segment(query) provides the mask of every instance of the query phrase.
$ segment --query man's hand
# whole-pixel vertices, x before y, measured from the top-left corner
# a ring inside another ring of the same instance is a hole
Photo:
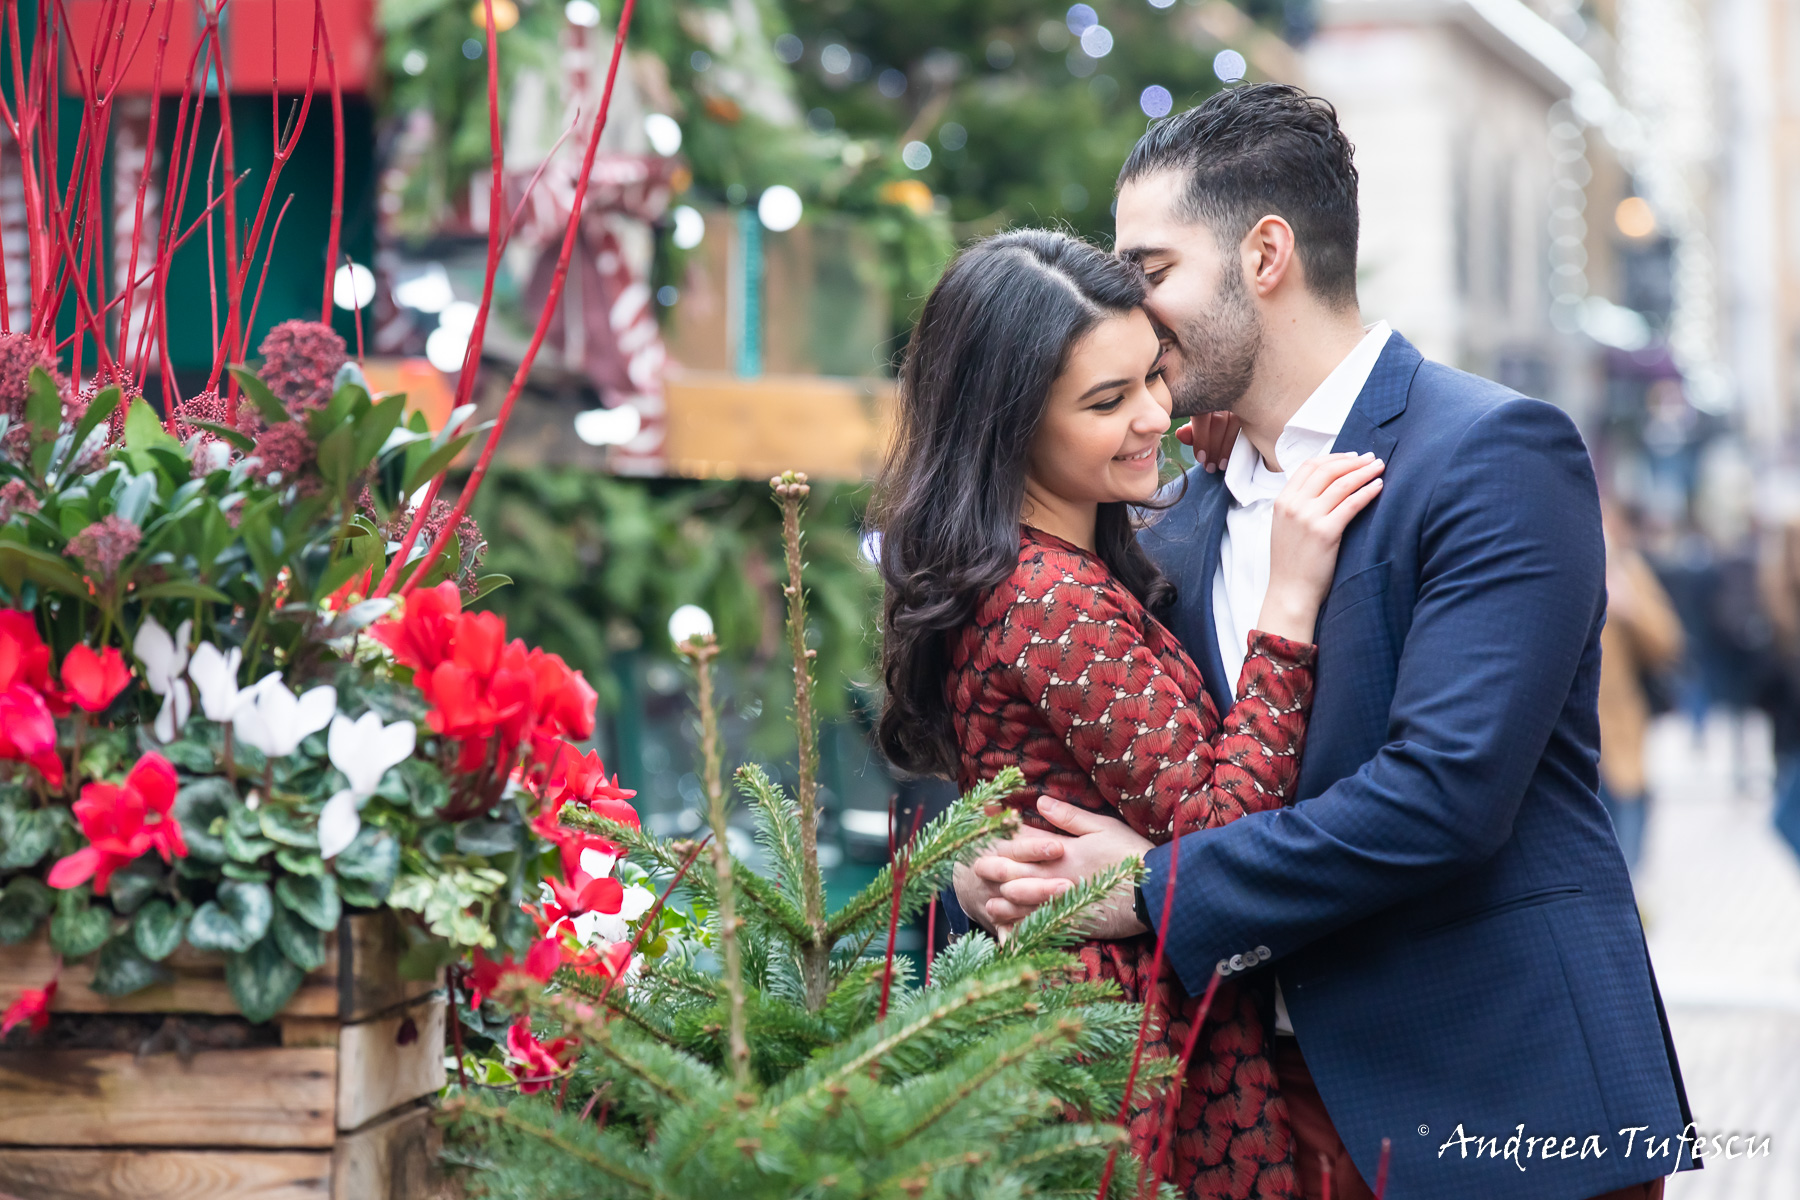
[[[967,895],[964,888],[965,870],[958,871],[957,894],[966,912],[990,929],[1008,929],[1043,903],[1063,893],[1075,883],[1131,858],[1140,859],[1153,845],[1120,820],[1041,796],[1036,809],[1047,821],[1073,836],[1058,839],[1045,835],[998,844],[971,865]],[[1090,913],[1089,936],[1106,939],[1129,937],[1149,931],[1136,917],[1132,884],[1125,881]],[[1013,852],[1014,848],[1029,841],[1033,846],[1025,856]]]

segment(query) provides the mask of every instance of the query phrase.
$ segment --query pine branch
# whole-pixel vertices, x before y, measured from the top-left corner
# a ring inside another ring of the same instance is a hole
[[[1024,780],[1017,768],[1007,767],[993,779],[982,783],[923,828],[914,840],[902,901],[902,918],[909,916],[941,892],[956,864],[993,839],[1016,832],[1019,820],[1012,810],[989,811],[999,800],[1024,788]],[[885,926],[892,899],[894,864],[886,865],[866,888],[833,915],[828,929],[833,940]]]
[[[564,807],[558,819],[564,825],[600,835],[621,845],[638,861],[654,864],[657,871],[672,872],[679,869],[692,843],[666,842],[638,828],[619,824],[572,803]],[[730,878],[735,893],[750,903],[757,920],[763,921],[797,944],[806,944],[812,935],[803,915],[775,884],[733,859]],[[717,907],[719,883],[710,870],[692,869],[683,884],[710,907]]]
[[[514,1112],[511,1106],[498,1106],[485,1104],[466,1096],[453,1096],[442,1102],[441,1111],[450,1117],[467,1116],[479,1117],[541,1142],[626,1185],[639,1194],[652,1195],[657,1191],[653,1180],[624,1166],[607,1155],[587,1150],[555,1132],[524,1119]]]
[[[758,764],[744,764],[734,775],[739,792],[750,801],[757,814],[756,837],[776,865],[777,876],[787,887],[797,890],[802,887],[805,872],[803,848],[797,806],[767,775]]]
[[[728,1000],[728,1058],[734,1079],[741,1088],[748,1083],[750,1051],[745,1038],[745,995],[739,941],[741,922],[736,915],[732,877],[735,865],[729,850],[726,798],[722,780],[722,750],[713,695],[712,662],[718,652],[716,641],[708,634],[689,639],[678,648],[694,664],[698,682],[698,699],[702,728],[703,778],[713,836],[712,854],[718,901],[717,917],[723,964],[723,984]]]
[[[1027,1029],[996,1039],[997,1046],[990,1044],[970,1052],[965,1058],[987,1059],[984,1063],[948,1088],[948,1092],[919,1119],[907,1127],[901,1136],[902,1140],[910,1140],[919,1136],[928,1128],[955,1110],[990,1081],[1010,1067],[1040,1056],[1057,1043],[1075,1041],[1082,1025],[1076,1018],[1060,1018],[1050,1029]]]
[[[777,1108],[808,1098],[846,1078],[861,1075],[885,1059],[948,1024],[967,1017],[983,1004],[1037,985],[1041,974],[1031,966],[1013,966],[1011,970],[997,971],[992,978],[979,978],[947,993],[932,996],[933,1002],[915,1014],[916,1005],[903,1009],[846,1042],[837,1053],[794,1078],[782,1089],[787,1097]]]
[[[1141,860],[1133,859],[1106,868],[1040,906],[1014,926],[1011,936],[999,948],[1001,959],[1073,946],[1086,938],[1085,919],[1088,909],[1104,901],[1122,881],[1141,879],[1145,871]]]
[[[801,885],[803,913],[809,936],[800,948],[807,1007],[815,1012],[823,1006],[829,986],[829,959],[832,942],[824,913],[824,886],[818,862],[817,749],[811,694],[813,684],[811,666],[817,652],[806,647],[806,610],[799,510],[810,491],[804,474],[789,471],[771,480],[771,485],[782,511],[783,545],[789,580],[783,589],[788,602],[787,631],[793,661],[798,768],[797,804],[801,845]]]

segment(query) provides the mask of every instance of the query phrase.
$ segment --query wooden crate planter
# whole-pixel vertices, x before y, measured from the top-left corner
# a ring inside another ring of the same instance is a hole
[[[403,981],[395,970],[403,938],[390,913],[347,918],[324,966],[309,976],[269,1027],[222,1020],[236,1015],[221,961],[184,947],[169,959],[176,982],[117,999],[88,989],[91,970],[77,963],[64,969],[52,1013],[103,1014],[89,1032],[136,1044],[81,1048],[30,1045],[0,1049],[0,1195],[37,1200],[424,1200],[435,1188],[435,1136],[429,1098],[444,1085],[446,1001],[438,981]],[[43,937],[0,950],[0,1007],[51,976],[53,956]],[[235,1038],[251,1044],[212,1049],[208,1044]]]

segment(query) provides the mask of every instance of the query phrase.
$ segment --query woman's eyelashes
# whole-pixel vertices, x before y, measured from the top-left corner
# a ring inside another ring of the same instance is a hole
[[[1123,394],[1098,401],[1090,406],[1091,411],[1102,413],[1110,413],[1116,411],[1124,401]]]

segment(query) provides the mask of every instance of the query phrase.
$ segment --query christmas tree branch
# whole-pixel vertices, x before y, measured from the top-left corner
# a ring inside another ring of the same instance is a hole
[[[713,836],[712,855],[718,902],[717,912],[728,1010],[728,1058],[734,1079],[740,1088],[749,1084],[749,1050],[745,1035],[745,997],[739,943],[740,920],[736,915],[732,879],[734,864],[729,848],[726,800],[722,778],[722,751],[713,692],[712,663],[719,651],[715,639],[710,634],[694,636],[677,648],[694,665],[698,683],[698,701],[702,730],[703,787],[708,801],[708,814]]]
[[[541,1142],[645,1194],[652,1194],[655,1189],[652,1180],[621,1165],[612,1158],[586,1149],[551,1130],[524,1119],[512,1111],[510,1107],[486,1104],[466,1096],[452,1096],[443,1102],[441,1110],[445,1115],[479,1117]]]
[[[799,949],[807,1010],[816,1012],[823,1007],[829,990],[831,937],[825,918],[823,881],[818,862],[817,746],[812,700],[812,661],[817,653],[806,646],[806,605],[804,588],[800,510],[810,491],[804,474],[789,471],[770,481],[781,510],[788,583],[783,587],[787,600],[787,629],[793,664],[795,692],[794,717],[798,749],[798,810],[800,830],[802,907],[809,935]]]

